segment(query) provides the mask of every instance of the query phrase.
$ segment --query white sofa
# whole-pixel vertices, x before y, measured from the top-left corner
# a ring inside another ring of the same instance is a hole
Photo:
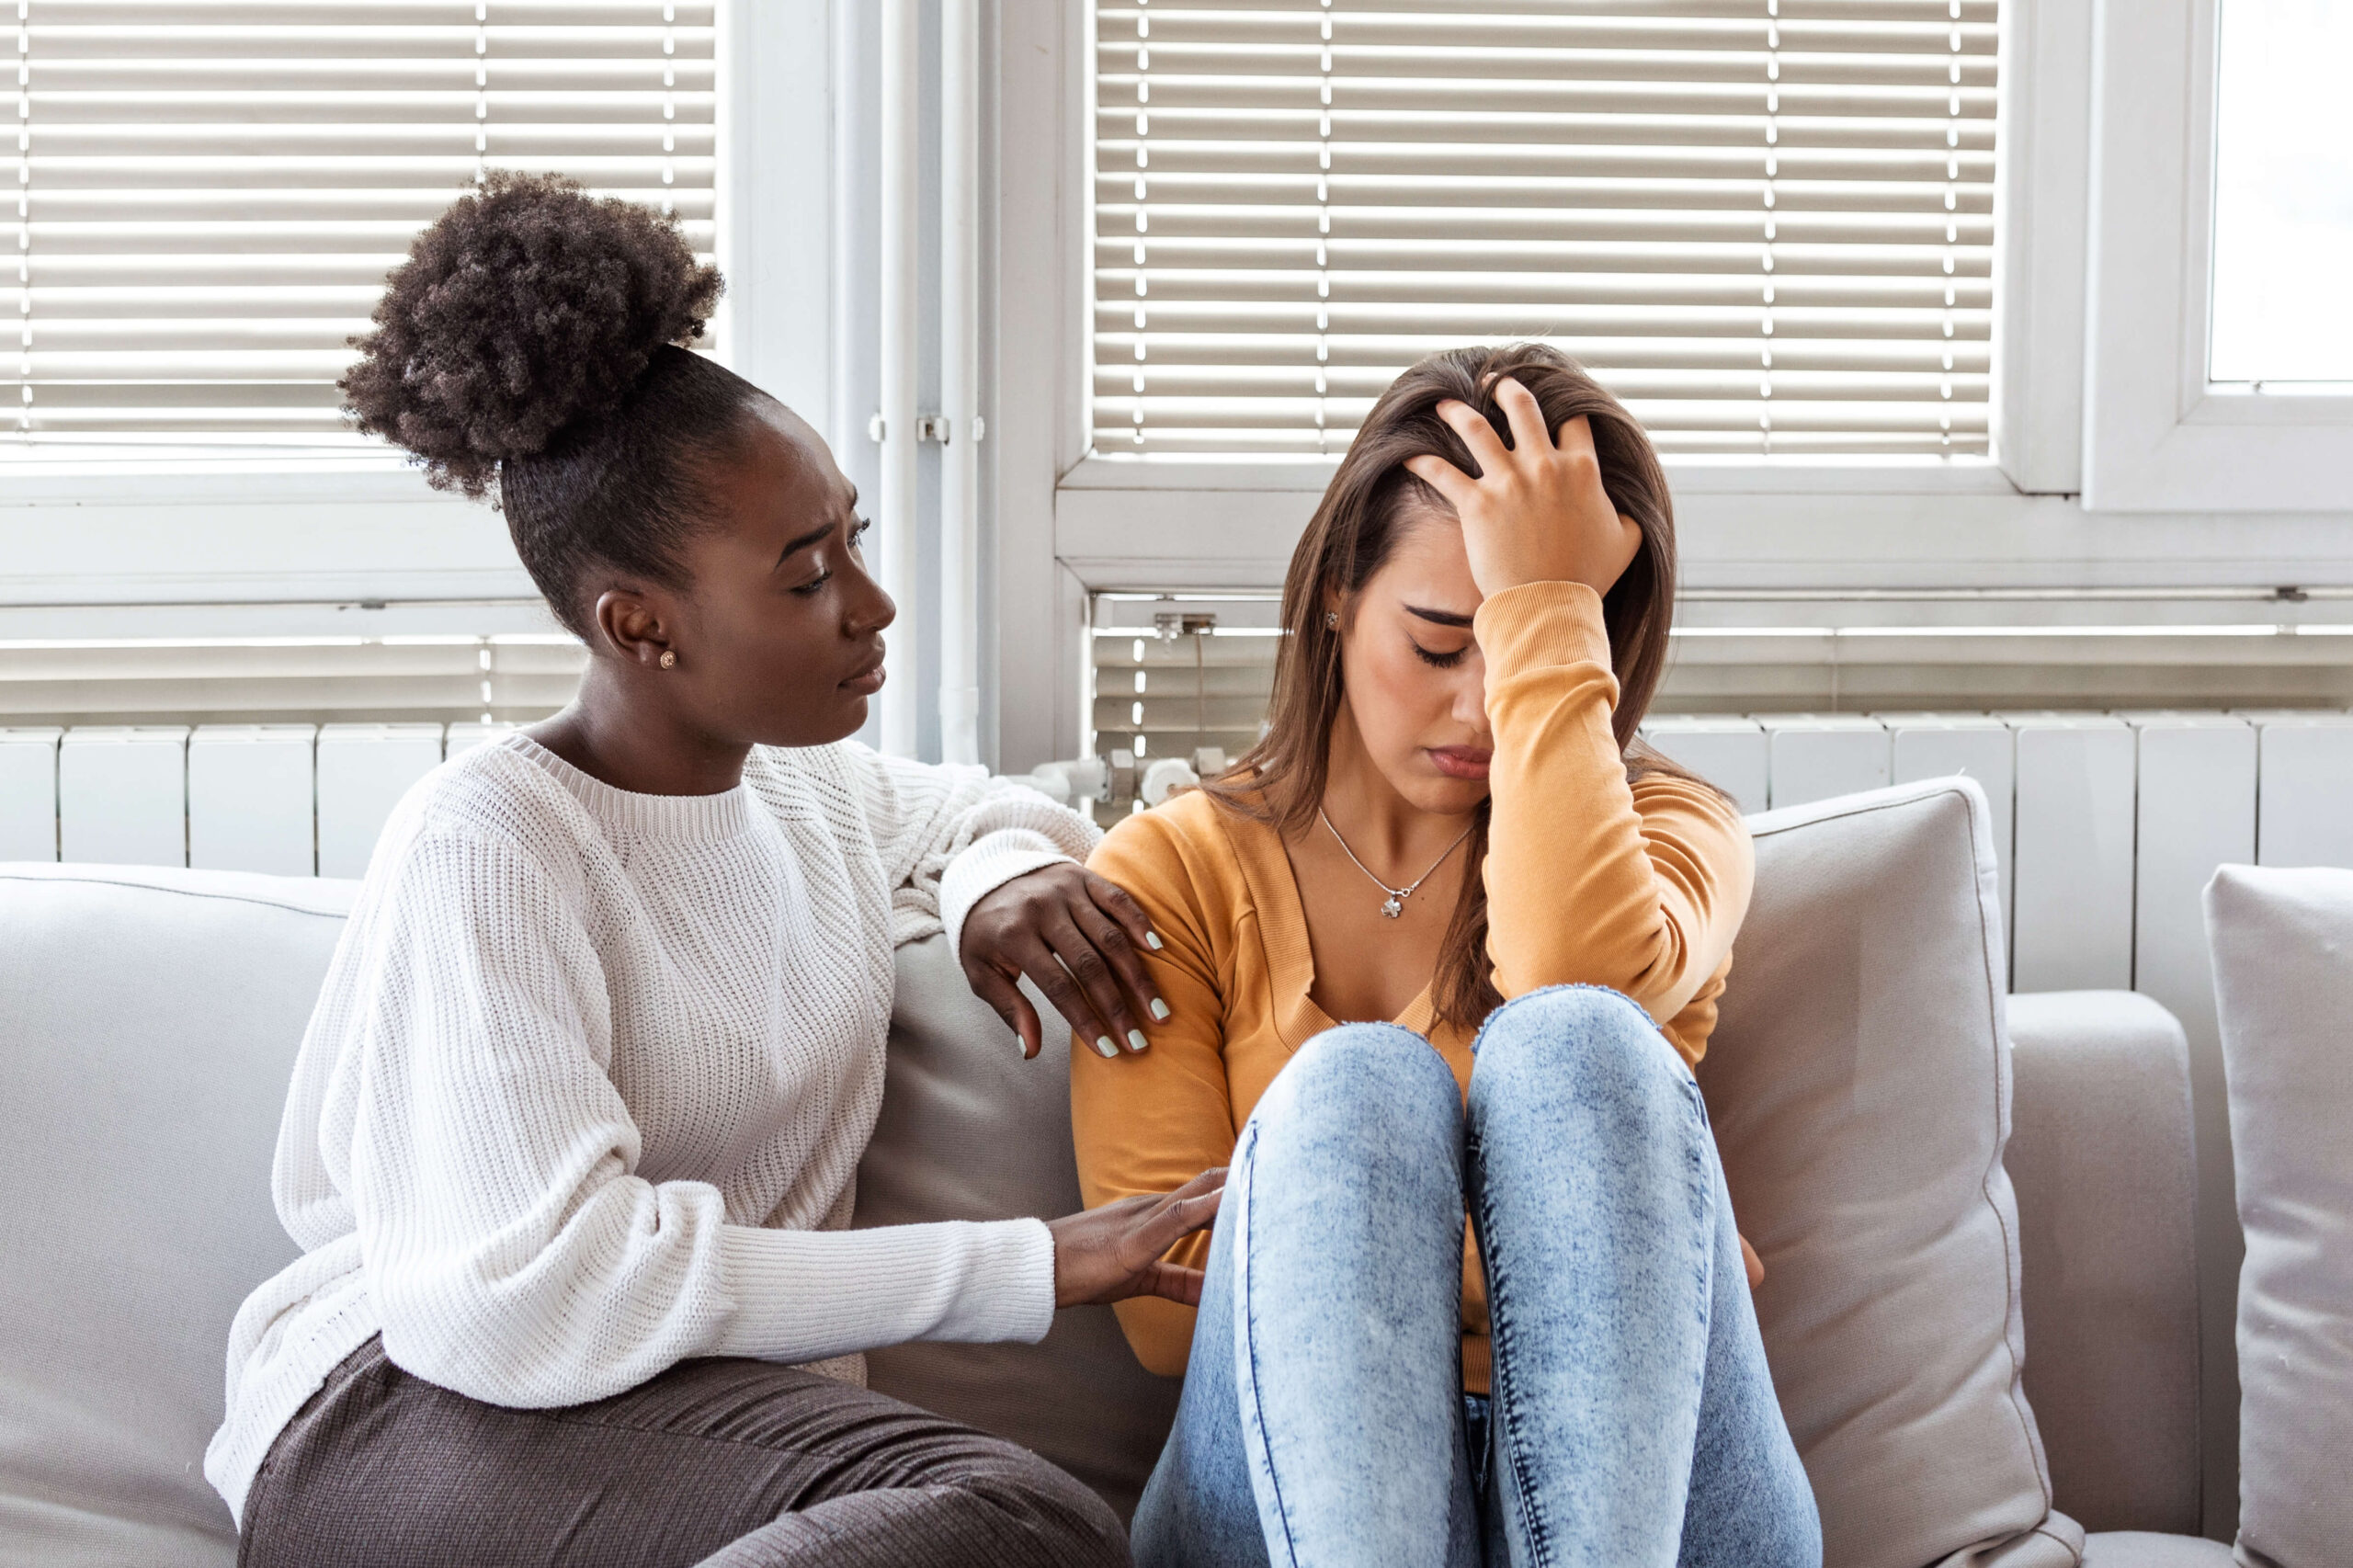
[[[1833,1568],[2091,1563],[2097,1568],[2228,1564],[2228,1548],[2200,1540],[2192,1151],[2180,1028],[2154,1004],[2117,993],[2009,999],[2006,1043],[1983,800],[1971,784],[1940,780],[1759,817],[1759,891],[1704,1080],[1743,1221],[1773,1270],[1758,1301],[1782,1393],[1823,1500]],[[199,1465],[222,1402],[222,1346],[233,1308],[293,1251],[271,1213],[267,1175],[287,1072],[354,884],[192,871],[0,865],[0,1565],[229,1564],[233,1528]],[[1061,1050],[1027,1064],[936,939],[903,950],[886,1106],[860,1177],[859,1223],[1065,1210],[1076,1205]],[[875,1385],[1029,1443],[1129,1507],[1173,1410],[1175,1389],[1137,1367],[1104,1309],[1069,1312],[1040,1346],[904,1346],[872,1358]],[[1970,1185],[1966,1225],[1930,1224],[1916,1261],[1852,1258],[1841,1247],[1898,1244],[1910,1166],[1944,1136]],[[1915,1315],[1961,1312],[1938,1336],[1990,1346],[1994,1367],[1944,1376],[1943,1345],[1913,1343]],[[1872,1317],[1954,1260],[1977,1259],[1926,1305]],[[1951,1409],[1974,1400],[1995,1413],[1992,1427]],[[1842,1301],[1839,1323],[1807,1319],[1823,1301]]]

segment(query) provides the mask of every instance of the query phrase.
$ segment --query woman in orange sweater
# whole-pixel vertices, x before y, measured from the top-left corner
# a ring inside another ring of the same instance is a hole
[[[1760,1267],[1737,1233],[1695,1081],[1751,886],[1753,852],[1735,808],[1633,738],[1665,659],[1675,572],[1665,476],[1641,427],[1579,368],[1549,348],[1526,347],[1436,355],[1394,382],[1351,445],[1292,559],[1267,733],[1227,776],[1117,826],[1091,863],[1144,906],[1161,943],[1146,959],[1167,1010],[1140,1051],[1073,1052],[1079,1173],[1089,1204],[1173,1187],[1230,1160],[1229,1199],[1211,1238],[1193,1237],[1170,1256],[1208,1269],[1199,1309],[1140,1299],[1116,1308],[1143,1363],[1186,1381],[1179,1417],[1133,1525],[1140,1562],[1819,1564],[1821,1536],[1809,1488],[1777,1407],[1747,1289]]]

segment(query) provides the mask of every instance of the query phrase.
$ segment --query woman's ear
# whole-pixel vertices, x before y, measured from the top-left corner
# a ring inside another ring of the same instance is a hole
[[[1323,597],[1321,617],[1327,630],[1336,632],[1343,631],[1349,620],[1349,606],[1347,598],[1336,589],[1326,588]]]
[[[630,588],[610,588],[599,595],[593,611],[594,623],[608,647],[623,660],[652,667],[668,668],[676,665],[676,654],[659,608],[642,593]],[[671,665],[662,664],[665,655],[670,658]]]

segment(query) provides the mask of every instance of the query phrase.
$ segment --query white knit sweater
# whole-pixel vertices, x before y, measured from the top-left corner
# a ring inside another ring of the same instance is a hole
[[[883,758],[857,744],[753,752],[741,787],[717,797],[646,797],[608,788],[520,735],[451,760],[412,789],[384,830],[301,1049],[280,1128],[273,1180],[278,1213],[304,1255],[247,1299],[230,1335],[226,1419],[207,1450],[206,1474],[235,1514],[277,1434],[335,1365],[378,1331],[397,1366],[478,1400],[521,1408],[581,1403],[628,1390],[685,1358],[730,1354],[800,1363],[846,1357],[915,1339],[1037,1340],[1053,1316],[1052,1243],[1041,1221],[953,1222],[849,1232],[855,1171],[881,1105],[895,945],[946,927],[954,940],[972,903],[1004,881],[1091,848],[1095,829],[1038,794],[984,775]]]

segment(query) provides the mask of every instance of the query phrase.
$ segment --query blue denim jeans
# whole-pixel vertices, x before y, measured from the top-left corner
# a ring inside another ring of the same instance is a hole
[[[1821,1535],[1813,1498],[1776,1402],[1703,1102],[1689,1072],[1644,1012],[1614,991],[1563,985],[1523,996],[1496,1010],[1479,1035],[1467,1103],[1429,1042],[1394,1025],[1344,1025],[1309,1042],[1271,1085],[1241,1131],[1213,1243],[1179,1415],[1132,1524],[1142,1568],[1207,1568],[1211,1564],[1592,1565],[1596,1568],[1820,1568]],[[1475,1226],[1487,1278],[1494,1353],[1491,1397],[1464,1397],[1460,1383],[1460,1285],[1465,1210]]]

